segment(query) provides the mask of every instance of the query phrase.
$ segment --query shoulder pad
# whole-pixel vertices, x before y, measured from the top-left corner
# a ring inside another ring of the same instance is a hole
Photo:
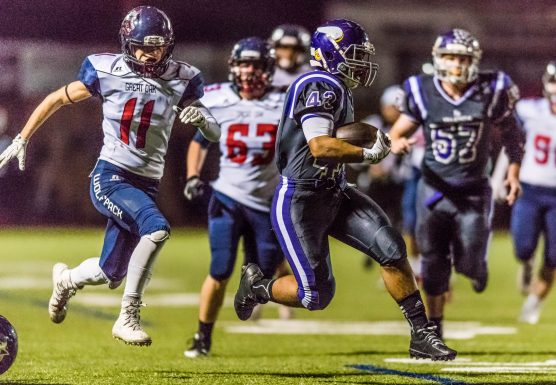
[[[124,74],[124,69],[123,54],[100,53],[102,54],[94,54],[87,56],[88,59],[95,69],[95,70],[106,73],[112,73],[118,75]]]
[[[239,95],[234,91],[232,87],[232,83],[227,82],[225,83],[217,83],[208,85],[204,87],[204,96],[200,100],[202,104],[208,108],[215,107],[220,107],[235,103],[239,101],[240,99]]]

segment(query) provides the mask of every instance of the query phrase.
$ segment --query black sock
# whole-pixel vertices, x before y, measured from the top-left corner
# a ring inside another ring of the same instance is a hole
[[[425,307],[419,291],[418,290],[398,302],[402,312],[408,321],[412,329],[413,330],[417,330],[422,328],[426,325],[428,321],[425,310]]]
[[[437,327],[436,334],[441,338],[443,338],[443,329],[442,325],[443,317],[441,316],[439,317],[430,317],[429,320],[432,323]]]
[[[205,323],[201,321],[199,321],[199,331],[203,336],[204,339],[210,343],[212,334],[212,331],[214,326],[214,322],[212,323]]]
[[[272,291],[272,287],[276,279],[262,279],[253,284],[252,289],[256,296],[259,303],[266,303],[273,300],[271,293]]]

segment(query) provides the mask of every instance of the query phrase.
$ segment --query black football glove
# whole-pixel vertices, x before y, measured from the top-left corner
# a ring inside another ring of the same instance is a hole
[[[186,199],[190,201],[202,195],[205,187],[205,183],[201,180],[200,180],[198,176],[192,176],[187,179],[183,192]]]

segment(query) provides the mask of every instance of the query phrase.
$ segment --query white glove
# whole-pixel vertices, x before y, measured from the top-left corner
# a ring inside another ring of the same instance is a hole
[[[180,110],[180,108],[176,106],[172,106],[174,111],[179,114],[178,117],[182,123],[187,124],[189,123],[199,128],[205,128],[207,123],[205,117],[197,107],[191,106],[186,107]]]
[[[390,153],[391,147],[391,141],[388,135],[378,129],[376,140],[372,148],[363,148],[363,158],[365,163],[374,164],[379,163],[383,159]]]
[[[0,169],[4,168],[8,163],[11,159],[16,158],[19,160],[19,168],[22,172],[25,168],[26,146],[27,148],[28,141],[22,138],[19,133],[13,140],[11,144],[0,154]]]
[[[204,190],[205,184],[202,180],[200,180],[198,176],[193,176],[188,178],[183,192],[187,200],[192,200],[202,195]]]

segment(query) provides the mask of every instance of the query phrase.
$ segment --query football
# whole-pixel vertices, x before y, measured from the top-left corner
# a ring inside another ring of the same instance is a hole
[[[336,138],[347,142],[353,145],[361,147],[371,148],[375,142],[377,137],[377,128],[369,124],[361,122],[353,122],[340,127],[336,131]]]
[[[4,317],[0,315],[0,374],[1,374],[8,370],[15,360],[18,350],[18,341],[16,332],[14,328],[8,320]]]

